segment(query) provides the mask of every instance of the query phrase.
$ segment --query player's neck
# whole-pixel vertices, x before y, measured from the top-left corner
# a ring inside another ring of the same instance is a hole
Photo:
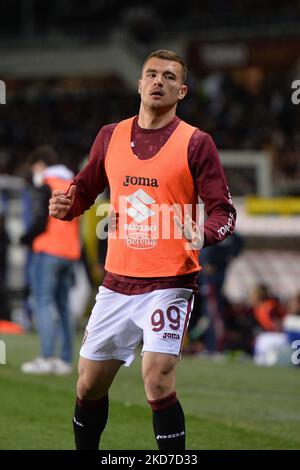
[[[138,118],[138,124],[141,128],[146,129],[157,129],[161,128],[165,126],[170,122],[171,122],[175,115],[176,109],[174,109],[174,108],[167,112],[160,114],[153,112],[145,111],[142,106],[141,106]]]

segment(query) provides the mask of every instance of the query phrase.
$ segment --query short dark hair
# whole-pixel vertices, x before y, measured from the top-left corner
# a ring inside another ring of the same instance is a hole
[[[60,159],[58,154],[55,148],[51,145],[46,144],[44,145],[39,145],[33,149],[31,153],[29,155],[29,163],[32,164],[36,163],[36,162],[40,161],[44,162],[47,166],[53,165],[59,163]]]
[[[187,75],[187,67],[183,61],[175,52],[167,50],[161,49],[156,51],[155,51],[148,55],[143,64],[143,69],[145,65],[145,64],[153,57],[161,59],[166,60],[172,61],[180,63],[182,67],[182,71],[183,83],[187,82],[186,81]]]

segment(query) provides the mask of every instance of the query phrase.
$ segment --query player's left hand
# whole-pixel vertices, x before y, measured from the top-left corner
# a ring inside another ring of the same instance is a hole
[[[185,238],[191,245],[193,249],[198,249],[202,248],[203,244],[203,235],[200,228],[197,224],[191,217],[189,214],[186,214],[184,218],[184,223],[182,224],[178,216],[174,215],[174,221],[176,225],[179,230],[183,234]]]

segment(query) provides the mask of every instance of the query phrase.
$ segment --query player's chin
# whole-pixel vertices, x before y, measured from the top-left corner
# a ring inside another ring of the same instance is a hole
[[[162,102],[157,100],[158,101],[154,101],[154,100],[150,102],[149,107],[152,109],[160,109],[165,107],[165,106]]]
[[[166,112],[174,106],[173,104],[160,101],[155,101],[157,102],[151,102],[149,108],[153,110],[159,110],[162,112]]]

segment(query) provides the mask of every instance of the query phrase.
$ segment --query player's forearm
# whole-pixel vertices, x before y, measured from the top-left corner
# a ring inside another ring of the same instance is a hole
[[[189,147],[189,164],[195,187],[201,199],[205,206],[205,210],[209,218],[205,221],[204,228],[204,246],[210,246],[223,240],[233,232],[235,225],[236,213],[227,183],[215,145],[210,136],[197,130],[192,137]]]
[[[204,247],[212,245],[222,241],[234,231],[236,219],[236,212],[235,208],[231,205],[221,205],[212,210],[208,218],[205,222],[204,227]]]

